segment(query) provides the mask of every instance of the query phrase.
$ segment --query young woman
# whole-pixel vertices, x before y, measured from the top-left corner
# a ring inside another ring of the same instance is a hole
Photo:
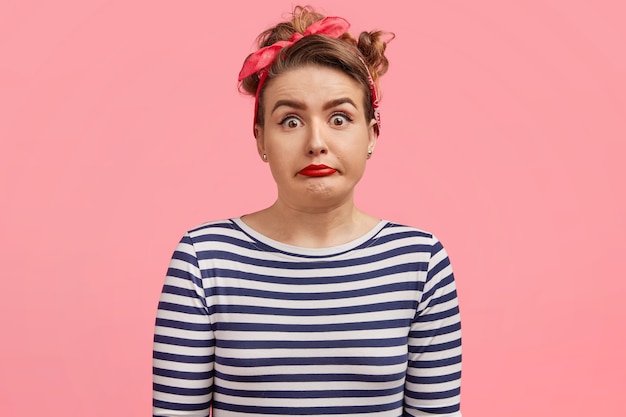
[[[369,216],[354,206],[354,191],[374,150],[380,126],[376,81],[388,69],[383,32],[363,32],[357,41],[347,32],[349,24],[340,18],[322,16],[309,8],[296,7],[291,21],[284,22],[260,34],[260,49],[247,58],[240,74],[241,88],[255,97],[254,131],[259,155],[270,167],[279,195],[272,206],[240,217],[207,223],[189,231],[178,245],[169,268],[158,308],[154,348],[154,416],[209,416],[258,416],[314,415],[319,416],[460,416],[461,341],[459,312],[453,275],[445,249],[431,233]]]

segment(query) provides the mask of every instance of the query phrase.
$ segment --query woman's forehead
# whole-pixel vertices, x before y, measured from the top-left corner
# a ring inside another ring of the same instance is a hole
[[[305,102],[322,100],[323,102],[341,100],[348,102],[362,103],[364,95],[363,88],[358,82],[344,72],[336,69],[317,66],[308,66],[290,70],[277,76],[267,83],[265,90],[265,99],[270,101],[287,100],[293,100]]]

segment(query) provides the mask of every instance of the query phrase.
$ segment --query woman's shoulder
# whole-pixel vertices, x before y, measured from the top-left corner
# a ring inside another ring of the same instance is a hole
[[[206,234],[219,233],[227,232],[235,227],[232,218],[227,219],[223,219],[213,220],[207,221],[198,225],[187,230],[186,234],[192,237],[198,236]]]
[[[397,237],[411,237],[428,240],[430,239],[437,240],[434,234],[424,229],[417,227],[397,222],[386,220],[386,224],[384,228],[385,234],[390,235]]]
[[[180,243],[192,246],[196,252],[216,250],[234,250],[233,248],[245,249],[253,246],[253,243],[248,235],[238,225],[237,218],[228,218],[230,219],[213,220],[200,224],[186,231],[183,236]]]

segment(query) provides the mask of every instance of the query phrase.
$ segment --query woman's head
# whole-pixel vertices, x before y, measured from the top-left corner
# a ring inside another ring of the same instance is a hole
[[[294,10],[292,19],[267,30],[259,36],[259,51],[248,57],[240,74],[241,90],[256,97],[255,116],[255,126],[264,126],[265,120],[264,91],[273,80],[288,71],[308,66],[328,67],[343,72],[361,85],[365,99],[363,106],[367,120],[377,119],[377,101],[378,79],[387,71],[388,61],[384,54],[386,42],[383,38],[386,34],[380,31],[362,32],[357,40],[347,32],[348,24],[345,20],[338,18],[327,18],[308,7],[297,6]],[[378,125],[373,128],[378,134]]]

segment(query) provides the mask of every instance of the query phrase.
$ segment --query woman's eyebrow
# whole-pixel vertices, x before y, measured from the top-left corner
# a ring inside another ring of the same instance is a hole
[[[359,109],[356,105],[353,100],[347,97],[342,97],[344,98],[340,98],[332,100],[323,105],[323,110],[327,110],[334,107],[338,106],[342,104],[347,103],[351,105],[356,109]]]
[[[272,113],[278,108],[282,106],[286,106],[297,109],[302,110],[306,109],[306,105],[303,103],[291,100],[278,100],[274,105],[272,109]]]
[[[286,106],[300,110],[304,110],[308,107],[304,103],[292,100],[278,100],[274,105],[271,112],[273,113],[276,109],[282,106]],[[352,105],[356,109],[358,109],[354,101],[348,97],[342,97],[330,101],[324,104],[323,110],[327,110],[345,103]]]

